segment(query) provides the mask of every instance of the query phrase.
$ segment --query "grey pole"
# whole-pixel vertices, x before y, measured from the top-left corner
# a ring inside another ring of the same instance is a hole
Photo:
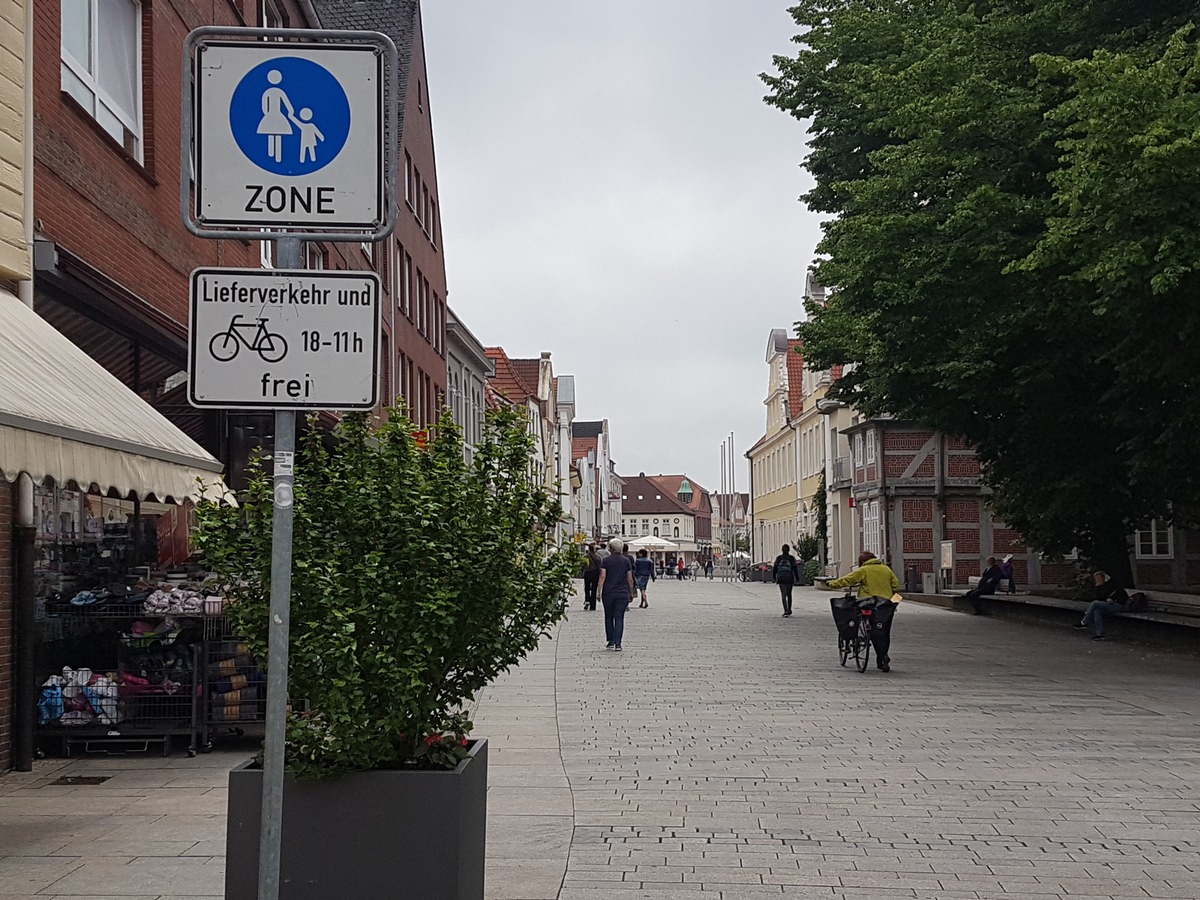
[[[269,637],[267,671],[266,728],[264,756],[258,889],[258,900],[279,900],[284,777],[284,758],[287,703],[293,525],[294,467],[296,415],[294,410],[276,410],[274,436],[274,489]],[[277,242],[277,265],[284,269],[301,268],[301,242],[299,238],[284,238]]]

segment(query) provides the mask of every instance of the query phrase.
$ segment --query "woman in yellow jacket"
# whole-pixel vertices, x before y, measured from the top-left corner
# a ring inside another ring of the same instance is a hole
[[[899,580],[893,571],[870,552],[864,550],[859,557],[859,567],[844,577],[828,581],[828,587],[836,589],[859,587],[859,599],[877,598],[871,637],[876,653],[877,667],[884,672],[890,671],[890,630],[897,603],[893,598],[898,599]]]

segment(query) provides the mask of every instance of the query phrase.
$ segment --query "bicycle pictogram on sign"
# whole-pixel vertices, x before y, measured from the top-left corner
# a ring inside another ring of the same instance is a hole
[[[237,356],[242,346],[253,352],[257,353],[264,362],[273,363],[279,362],[287,355],[288,347],[285,339],[282,335],[268,331],[266,318],[258,318],[254,320],[257,324],[244,320],[243,315],[234,315],[227,329],[214,335],[209,344],[210,355],[219,362],[230,362]],[[245,337],[247,332],[253,333],[250,338]]]

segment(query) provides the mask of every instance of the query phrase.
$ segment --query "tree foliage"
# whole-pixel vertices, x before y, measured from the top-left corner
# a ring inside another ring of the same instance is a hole
[[[1198,485],[1188,455],[1200,432],[1200,399],[1195,392],[1200,314],[1196,301],[1197,127],[1200,123],[1195,33],[1187,26],[1197,4],[1178,0],[1070,0],[971,2],[963,0],[805,0],[790,10],[800,30],[796,57],[776,57],[767,101],[809,124],[807,167],[817,182],[803,200],[826,215],[818,278],[839,288],[826,307],[812,306],[798,330],[812,365],[854,364],[835,392],[869,414],[889,413],[965,437],[978,447],[998,513],[1036,546],[1061,553],[1075,546],[1119,572],[1127,572],[1126,535],[1148,519],[1194,520]]]
[[[394,766],[451,767],[464,755],[463,741],[471,726],[462,711],[478,691],[530,652],[562,617],[571,578],[578,567],[578,550],[549,544],[559,515],[558,499],[529,479],[532,440],[519,413],[510,410],[490,414],[472,464],[464,463],[461,435],[446,415],[428,445],[414,437],[415,425],[395,410],[385,426],[374,432],[365,414],[347,416],[332,437],[311,428],[296,458],[289,693],[295,708],[288,721],[287,764],[300,778]],[[239,509],[213,505],[201,507],[198,541],[204,560],[226,590],[235,624],[261,660],[267,657],[273,485],[259,460]]]

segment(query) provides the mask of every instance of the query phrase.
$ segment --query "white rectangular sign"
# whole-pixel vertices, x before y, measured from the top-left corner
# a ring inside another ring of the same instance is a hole
[[[380,337],[380,279],[374,273],[297,270],[202,268],[192,272],[190,297],[189,402],[196,407],[287,409],[372,409],[378,404],[378,368]]]
[[[384,124],[384,58],[380,46],[356,44],[323,44],[234,41],[206,41],[197,47],[195,70],[195,221],[202,227],[252,227],[261,229],[378,230],[386,220]]]

